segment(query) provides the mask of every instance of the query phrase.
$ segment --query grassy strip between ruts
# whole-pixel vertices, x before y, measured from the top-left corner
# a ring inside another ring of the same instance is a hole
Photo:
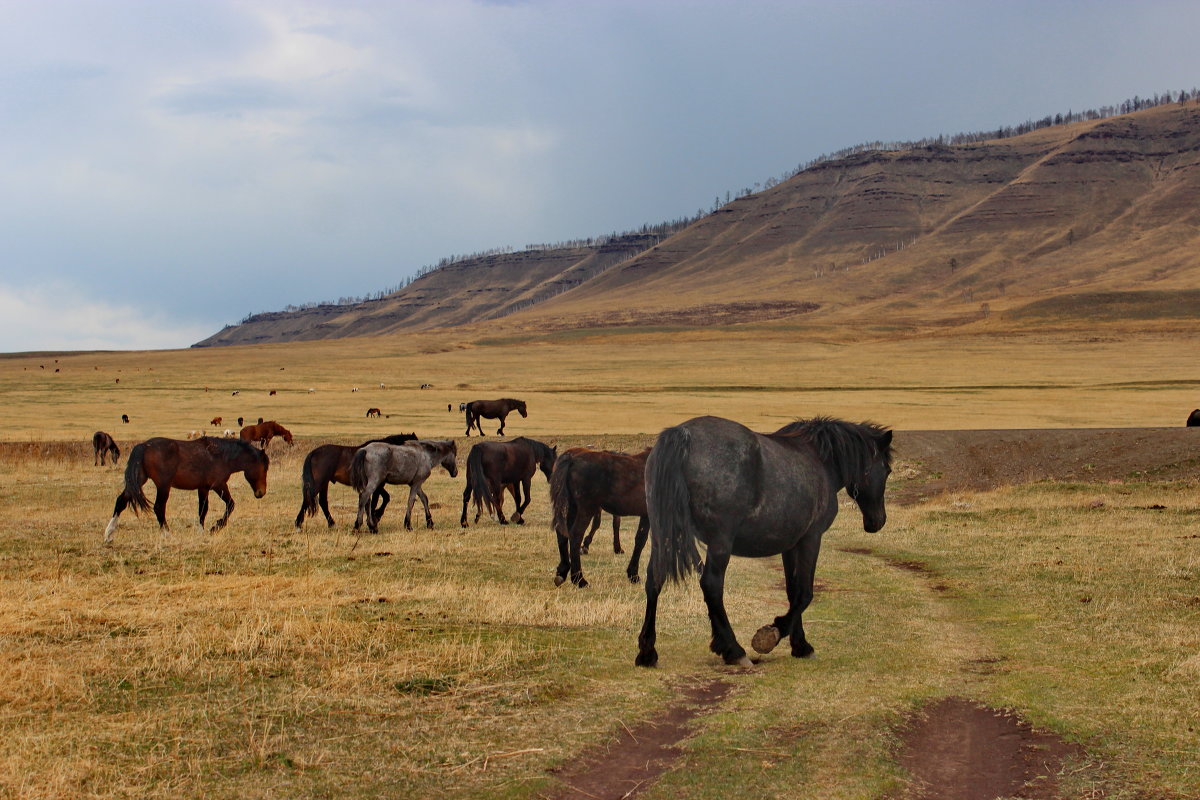
[[[671,702],[678,682],[720,676],[737,687],[685,745],[685,756],[645,796],[717,796],[732,784],[754,796],[870,797],[903,791],[904,777],[893,761],[898,720],[926,699],[955,693],[1005,707],[1086,747],[1094,762],[1070,765],[1067,796],[1186,797],[1200,793],[1195,721],[1199,605],[1196,485],[1035,485],[893,509],[887,529],[867,536],[849,507],[827,536],[818,576],[823,587],[806,620],[818,658],[794,661],[783,646],[752,672],[728,671],[707,652],[707,620],[695,585],[668,588],[660,611],[661,670],[631,667],[644,601],[602,532],[585,564],[593,589],[552,588],[554,549],[541,477],[526,527],[457,526],[462,484],[439,473],[429,484],[437,528],[405,533],[395,504],[377,536],[352,537],[353,493],[332,488],[337,528],[293,529],[302,448],[275,451],[270,494],[256,502],[235,477],[236,510],[228,530],[214,537],[194,530],[194,493],[176,492],[169,510],[176,539],[159,545],[152,519],[127,517],[111,550],[99,546],[121,471],[33,455],[0,463],[0,501],[8,517],[0,547],[0,731],[7,744],[0,762],[0,794],[23,797],[208,795],[222,797],[346,796],[533,797],[556,785],[547,769],[574,759]],[[744,642],[783,605],[782,576],[771,561],[734,561],[728,580],[729,613]],[[634,441],[604,439],[595,444],[628,447]]]

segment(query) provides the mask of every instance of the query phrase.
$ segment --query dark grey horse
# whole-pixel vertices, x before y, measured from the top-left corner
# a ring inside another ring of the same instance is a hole
[[[359,509],[354,528],[359,531],[365,516],[370,532],[378,532],[378,521],[371,506],[375,493],[385,484],[409,484],[410,490],[404,522],[405,530],[412,530],[411,513],[417,497],[423,502],[427,527],[433,527],[429,501],[421,486],[437,465],[443,467],[452,478],[457,476],[456,443],[452,441],[417,440],[399,445],[380,443],[370,443],[357,450],[351,462],[350,475],[352,486],[359,491]]]
[[[892,432],[872,423],[855,424],[824,417],[791,423],[773,434],[758,434],[731,420],[702,416],[661,432],[646,466],[647,501],[653,545],[646,576],[646,614],[635,664],[656,666],[655,620],[658,597],[664,580],[679,581],[700,563],[696,538],[708,546],[700,580],[712,627],[711,649],[729,664],[749,665],[745,650],[738,644],[723,605],[724,575],[731,555],[755,558],[782,554],[789,610],[757,632],[752,643],[757,651],[767,653],[784,637],[790,637],[792,656],[805,657],[814,652],[804,635],[801,616],[813,598],[813,579],[822,535],[837,515],[837,492],[843,488],[858,503],[866,532],[879,531],[885,524],[884,492],[890,469]]]

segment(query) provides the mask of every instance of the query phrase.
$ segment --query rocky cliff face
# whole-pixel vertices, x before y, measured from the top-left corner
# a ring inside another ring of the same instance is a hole
[[[1200,105],[1166,105],[1118,117],[1040,129],[1019,137],[964,145],[867,152],[819,164],[766,191],[736,200],[666,239],[647,234],[619,238],[594,246],[520,252],[459,262],[437,270],[388,298],[348,307],[324,307],[287,314],[262,314],[205,340],[201,345],[371,335],[499,319],[536,327],[620,324],[697,324],[802,315],[834,322],[885,316],[939,322],[963,318],[964,310],[984,303],[1013,308],[1061,294],[1191,290],[1200,283]]]

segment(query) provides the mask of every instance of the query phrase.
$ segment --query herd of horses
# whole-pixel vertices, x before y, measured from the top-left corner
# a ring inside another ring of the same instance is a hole
[[[823,534],[838,515],[838,492],[844,489],[860,510],[864,530],[875,533],[887,523],[884,496],[892,460],[892,432],[880,425],[820,417],[790,423],[772,433],[759,433],[731,420],[705,415],[662,430],[653,446],[636,455],[576,447],[559,454],[555,448],[527,437],[474,444],[466,459],[461,526],[468,527],[467,508],[474,500],[477,524],[485,510],[502,524],[523,523],[533,477],[539,469],[548,480],[559,558],[554,581],[587,587],[580,560],[603,512],[614,515],[616,533],[621,516],[638,516],[639,522],[626,577],[638,583],[638,561],[648,538],[653,541],[645,575],[646,607],[635,664],[656,667],[656,610],[661,589],[698,571],[712,631],[710,649],[729,665],[752,663],[735,636],[723,604],[725,573],[731,557],[782,556],[788,609],[759,628],[750,643],[758,653],[768,653],[786,638],[794,657],[808,657],[815,651],[805,634],[801,617],[812,601],[815,569]],[[110,544],[121,512],[132,505],[135,512],[152,508],[141,487],[151,479],[159,491],[152,506],[163,534],[168,533],[165,510],[171,488],[198,491],[200,525],[204,524],[210,490],[226,501],[225,513],[211,530],[223,528],[235,506],[226,484],[233,473],[243,472],[256,497],[264,496],[269,462],[265,446],[274,435],[291,442],[291,434],[274,422],[236,440],[209,437],[187,442],[156,437],[132,447],[126,466],[124,484],[104,536]],[[358,446],[322,445],[308,453],[302,467],[302,504],[294,522],[297,528],[320,507],[330,528],[335,524],[326,503],[329,483],[349,484],[360,493],[355,531],[364,523],[374,533],[389,501],[386,484],[409,484],[410,490],[404,525],[409,530],[416,499],[423,501],[427,527],[434,527],[428,499],[421,487],[437,466],[457,477],[457,449],[454,441],[424,440],[411,433],[367,441]],[[501,420],[511,409],[528,416],[524,402],[508,399],[465,404],[469,431],[481,416]],[[93,440],[99,464],[104,454],[120,457],[113,438],[98,431]],[[503,504],[506,491],[515,502],[511,519],[505,519]],[[1200,409],[1186,423],[1200,425]],[[614,534],[614,551],[622,552]]]

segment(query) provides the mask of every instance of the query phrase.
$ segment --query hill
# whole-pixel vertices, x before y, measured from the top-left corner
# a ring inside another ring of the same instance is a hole
[[[206,345],[363,335],[450,326],[506,317],[506,326],[533,329],[626,325],[726,323],[792,317],[816,324],[965,325],[996,315],[1016,325],[1045,324],[1047,320],[1089,319],[1097,307],[1120,319],[1127,308],[1139,320],[1164,307],[1170,317],[1195,317],[1200,310],[1200,165],[1200,106],[1191,100],[1107,118],[1039,128],[1019,136],[950,146],[938,143],[905,149],[866,151],[815,164],[776,186],[735,200],[662,241],[613,241],[602,246],[529,251],[457,263],[430,273],[382,301],[286,314],[260,315],[200,343]]]

